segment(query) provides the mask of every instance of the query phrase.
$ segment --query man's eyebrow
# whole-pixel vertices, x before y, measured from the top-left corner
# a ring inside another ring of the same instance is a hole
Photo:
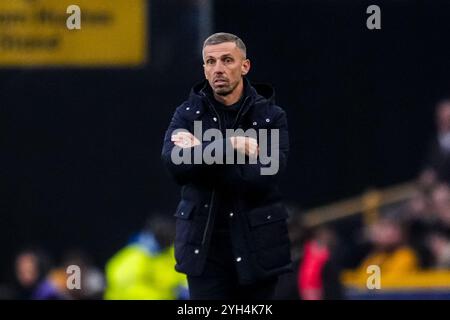
[[[206,56],[205,59],[218,59],[229,58],[227,57],[233,58],[233,55],[229,53],[222,55],[219,57],[214,57],[210,55]]]

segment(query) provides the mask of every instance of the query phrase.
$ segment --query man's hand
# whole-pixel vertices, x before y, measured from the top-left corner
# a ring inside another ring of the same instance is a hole
[[[171,141],[177,146],[183,148],[188,148],[200,145],[200,141],[193,135],[189,132],[179,132],[176,134],[171,136]]]
[[[259,153],[259,149],[258,144],[256,139],[250,137],[242,136],[235,136],[230,138],[232,146],[235,149],[239,152],[247,155],[247,156],[256,158],[257,157]]]

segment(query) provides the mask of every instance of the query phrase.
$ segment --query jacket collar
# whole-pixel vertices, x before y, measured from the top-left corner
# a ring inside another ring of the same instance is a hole
[[[275,96],[273,88],[269,85],[251,83],[244,77],[247,96],[244,100],[243,109],[240,110],[240,119],[248,118],[253,125],[259,125],[265,122],[273,116],[271,106],[274,106],[275,102],[274,96]],[[189,97],[184,106],[183,110],[187,119],[194,121],[202,117],[205,112],[211,111],[211,104],[208,100],[207,95],[201,90],[207,86],[210,88],[208,82],[205,80],[194,85],[191,90]]]
[[[262,84],[252,83],[245,77],[243,77],[244,83],[245,96],[244,101],[247,100],[244,106],[244,110],[242,110],[242,114],[244,114],[251,108],[257,106],[261,107],[263,105],[270,105],[275,103],[275,96],[274,89],[270,85],[266,84]],[[208,92],[211,92],[211,98],[212,96],[212,90],[207,80],[203,80],[192,87],[188,100],[191,105],[197,105],[199,108],[207,102],[208,96]],[[206,103],[207,106],[210,103]]]

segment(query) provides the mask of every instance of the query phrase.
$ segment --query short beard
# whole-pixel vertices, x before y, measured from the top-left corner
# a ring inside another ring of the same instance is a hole
[[[231,86],[218,88],[214,90],[214,93],[220,96],[226,96],[232,93],[236,88],[238,84],[237,82],[233,87]]]

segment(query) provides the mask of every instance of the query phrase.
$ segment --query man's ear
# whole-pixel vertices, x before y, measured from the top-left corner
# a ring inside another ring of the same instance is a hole
[[[207,79],[206,67],[204,63],[203,65],[203,68],[205,79]]]
[[[251,63],[249,59],[245,59],[242,64],[241,69],[241,73],[242,75],[246,75],[250,70],[251,66]]]

